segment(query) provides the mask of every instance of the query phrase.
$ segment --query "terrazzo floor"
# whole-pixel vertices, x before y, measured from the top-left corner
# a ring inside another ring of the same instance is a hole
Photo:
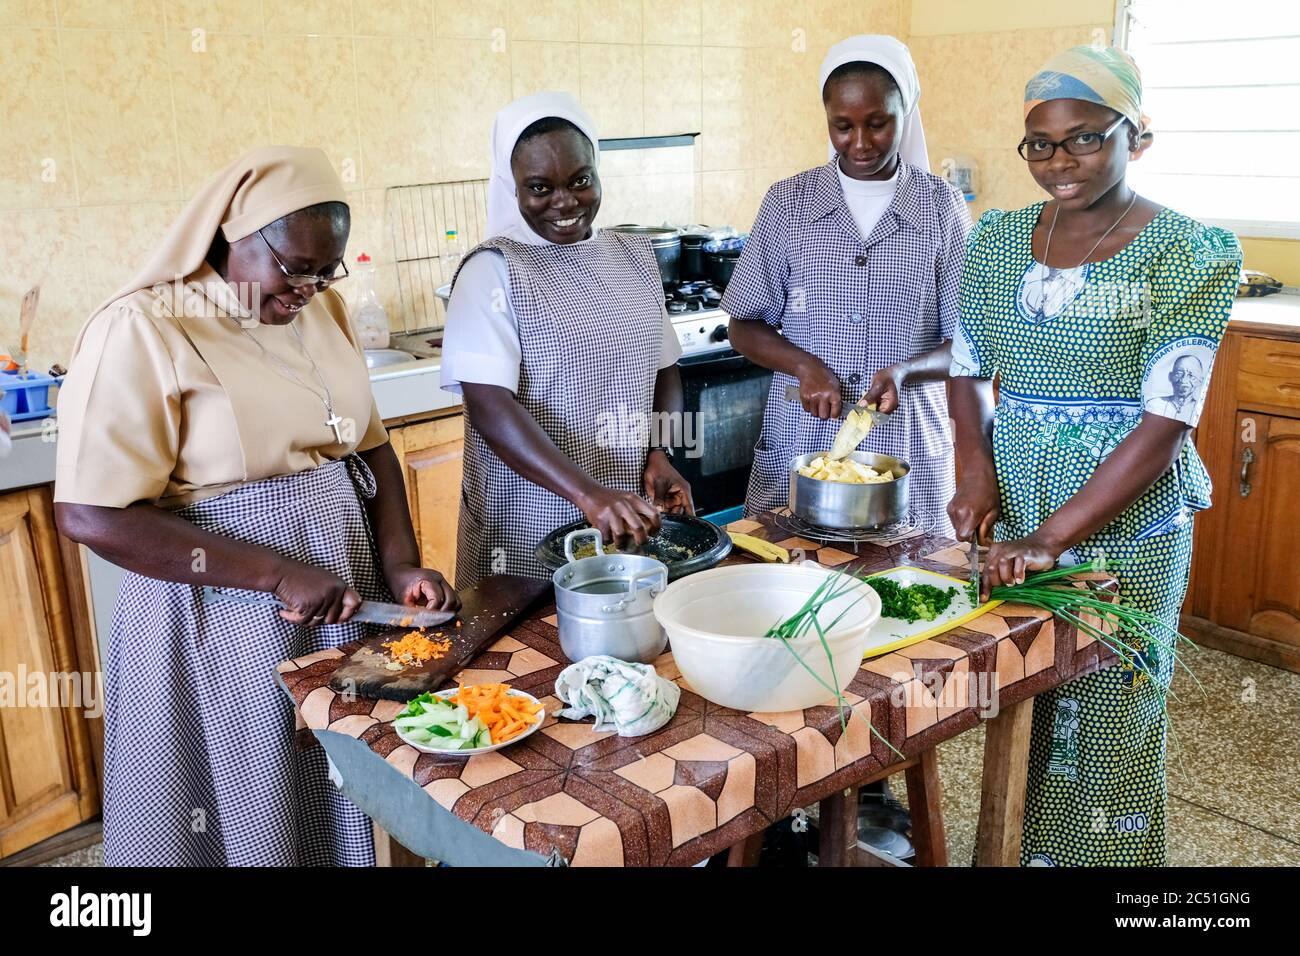
[[[1176,677],[1169,705],[1173,731],[1169,768],[1169,864],[1185,866],[1300,866],[1300,683],[1300,675],[1202,647],[1188,654],[1187,663],[1204,689],[1203,693],[1183,671]],[[948,849],[951,865],[968,865],[973,851],[984,740],[983,728],[975,728],[938,748]],[[102,866],[102,844],[96,844],[43,865],[52,866]],[[902,774],[890,779],[895,795],[906,802]]]

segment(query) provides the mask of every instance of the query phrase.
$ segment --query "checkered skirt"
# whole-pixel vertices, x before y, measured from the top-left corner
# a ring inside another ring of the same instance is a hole
[[[272,608],[202,601],[200,588],[128,573],[113,614],[106,671],[104,838],[106,865],[374,865],[370,821],[329,783],[324,750],[296,746],[293,707],[274,680],[276,663],[367,636],[362,624],[350,623],[314,628],[289,625]],[[304,472],[253,483],[182,508],[176,514],[208,532],[256,544],[339,575],[367,599],[391,599],[382,578],[362,499],[375,495],[375,479],[362,460],[354,455]],[[225,588],[238,595],[268,599],[259,593]],[[207,567],[215,581],[222,578],[221,568]]]
[[[649,424],[662,341],[663,284],[649,243],[644,237],[601,231],[592,243],[538,246],[498,238],[482,243],[470,255],[492,248],[505,255],[510,286],[509,300],[518,324],[522,356],[517,398],[561,452],[602,486],[640,494],[648,441],[637,423]],[[467,417],[457,557],[457,587],[463,590],[491,572],[549,576],[533,552],[548,533],[583,516],[570,502],[514,473],[491,449]]]

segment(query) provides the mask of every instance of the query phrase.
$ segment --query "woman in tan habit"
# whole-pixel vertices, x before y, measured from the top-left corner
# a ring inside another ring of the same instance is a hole
[[[398,463],[373,402],[365,362],[341,296],[331,287],[341,277],[351,218],[341,183],[321,150],[273,146],[251,151],[212,178],[182,213],[147,266],[83,326],[60,398],[56,512],[61,531],[129,572],[117,598],[106,661],[105,862],[110,865],[372,864],[370,822],[329,784],[324,752],[295,748],[293,708],[274,680],[277,662],[363,637],[363,625],[348,621],[362,599],[392,599],[447,610],[458,604],[439,572],[421,568]],[[284,608],[204,600],[203,586],[282,603]]]

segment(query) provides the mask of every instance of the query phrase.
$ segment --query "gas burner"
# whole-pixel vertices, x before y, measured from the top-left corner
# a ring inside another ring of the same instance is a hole
[[[791,535],[829,544],[849,544],[855,554],[860,543],[889,546],[920,535],[933,534],[939,525],[936,517],[925,511],[915,508],[910,509],[906,518],[893,524],[869,529],[851,529],[829,528],[812,524],[796,516],[786,508],[773,512],[774,526]]]
[[[667,308],[670,314],[678,315],[683,313],[705,311],[718,307],[723,293],[707,280],[699,281],[688,281],[665,287],[665,297]]]

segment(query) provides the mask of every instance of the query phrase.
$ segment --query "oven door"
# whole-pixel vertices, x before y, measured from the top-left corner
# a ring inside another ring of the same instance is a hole
[[[731,349],[700,355],[686,356],[678,362],[684,397],[684,442],[674,447],[674,466],[690,484],[697,514],[705,517],[743,505],[751,469],[754,449],[759,437],[772,374]]]

